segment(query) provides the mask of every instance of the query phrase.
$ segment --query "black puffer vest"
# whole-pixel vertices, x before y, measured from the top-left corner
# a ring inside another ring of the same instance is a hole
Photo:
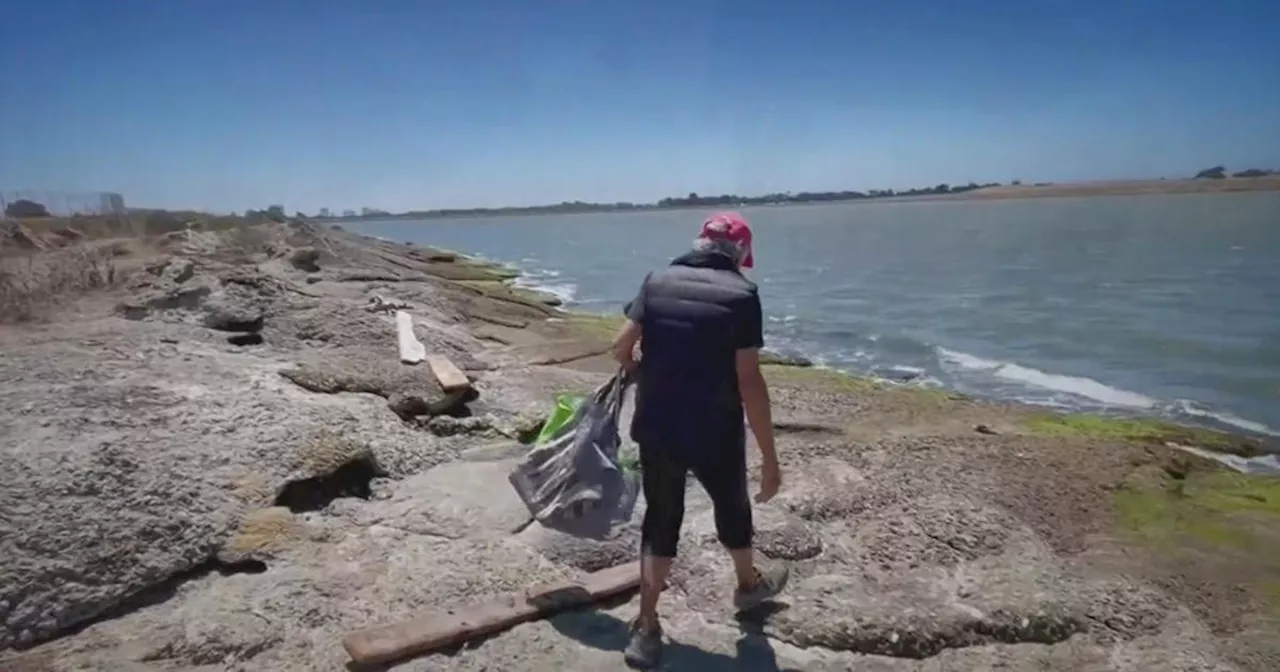
[[[757,287],[740,273],[731,258],[720,253],[695,251],[675,259],[670,265],[650,273],[636,301],[643,301],[641,360],[636,395],[636,411],[632,425],[632,440],[657,443],[686,452],[704,446],[739,440],[743,435],[742,411],[735,364],[738,322],[734,311],[745,301],[756,300]]]

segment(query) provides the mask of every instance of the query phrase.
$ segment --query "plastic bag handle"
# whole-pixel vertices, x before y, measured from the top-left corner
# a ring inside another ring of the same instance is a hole
[[[619,421],[622,407],[625,389],[631,384],[631,376],[620,368],[616,374],[598,388],[594,397],[597,402],[606,405],[615,424]]]

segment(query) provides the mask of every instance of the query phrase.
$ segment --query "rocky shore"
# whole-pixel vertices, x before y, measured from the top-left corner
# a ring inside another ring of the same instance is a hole
[[[591,390],[613,368],[604,354],[618,318],[562,312],[552,298],[509,286],[510,272],[448,253],[298,223],[212,231],[192,229],[151,238],[39,241],[0,258],[6,318],[0,321],[0,434],[6,465],[0,473],[0,671],[348,670],[340,637],[355,629],[617,564],[636,556],[635,526],[606,542],[576,541],[531,525],[505,476],[557,392]],[[954,670],[1280,670],[1280,483],[1270,478],[1234,473],[1177,445],[1246,455],[1261,448],[1248,439],[1149,422],[1069,416],[852,377],[777,359],[768,366],[785,481],[780,497],[757,509],[760,551],[793,563],[791,588],[773,613],[743,622],[729,608],[730,567],[717,545],[709,503],[692,484],[682,552],[665,602],[670,669],[939,671]],[[622,602],[520,626],[467,647],[402,663],[396,670],[618,670],[633,605]],[[447,398],[426,367],[400,364],[390,304],[406,304],[426,352],[446,355],[474,379],[477,397]]]

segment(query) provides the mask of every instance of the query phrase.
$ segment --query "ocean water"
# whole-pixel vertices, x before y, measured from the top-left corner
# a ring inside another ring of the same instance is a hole
[[[1069,409],[1151,415],[1280,438],[1280,192],[1244,194],[842,204],[742,209],[755,230],[757,267],[747,274],[761,286],[770,348],[811,357],[822,365],[918,385],[940,385],[974,395]],[[388,239],[436,245],[512,265],[524,272],[519,283],[552,291],[578,309],[615,312],[632,297],[644,273],[688,249],[705,210],[360,223],[355,230]]]

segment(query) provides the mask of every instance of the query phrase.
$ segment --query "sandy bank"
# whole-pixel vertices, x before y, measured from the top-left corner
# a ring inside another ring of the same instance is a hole
[[[1280,190],[1280,174],[1250,178],[1147,180],[1124,180],[1053,184],[1005,185],[984,188],[962,193],[919,198],[914,200],[987,200],[1035,198],[1140,195],[1203,194],[1221,194]]]
[[[507,272],[453,255],[298,224],[212,232],[195,230],[147,240],[81,240],[25,257],[1,256],[6,307],[17,305],[15,282],[41,299],[26,322],[0,325],[0,431],[6,464],[0,485],[0,670],[341,670],[347,661],[338,641],[347,630],[605,566],[635,556],[635,527],[606,542],[582,542],[533,528],[512,534],[525,513],[504,479],[518,447],[557,391],[591,389],[612,367],[603,355],[616,318],[559,312],[548,298],[506,285]],[[1231,453],[1257,450],[1247,439],[1147,422],[1123,423],[976,401],[937,391],[892,386],[804,367],[769,365],[786,484],[778,499],[757,510],[762,551],[795,564],[786,603],[762,622],[739,623],[728,608],[729,573],[704,496],[692,488],[682,553],[666,605],[672,669],[935,670],[952,669],[1127,670],[1272,670],[1280,667],[1274,638],[1280,571],[1280,488],[1274,480],[1235,474],[1165,445],[1173,441]],[[616,670],[633,605],[623,604],[524,625],[468,648],[404,663],[404,670]],[[426,351],[448,355],[474,378],[479,398],[451,407],[428,370],[398,363],[393,316],[370,303],[375,297],[407,303]],[[100,277],[85,278],[85,258],[101,265]]]

